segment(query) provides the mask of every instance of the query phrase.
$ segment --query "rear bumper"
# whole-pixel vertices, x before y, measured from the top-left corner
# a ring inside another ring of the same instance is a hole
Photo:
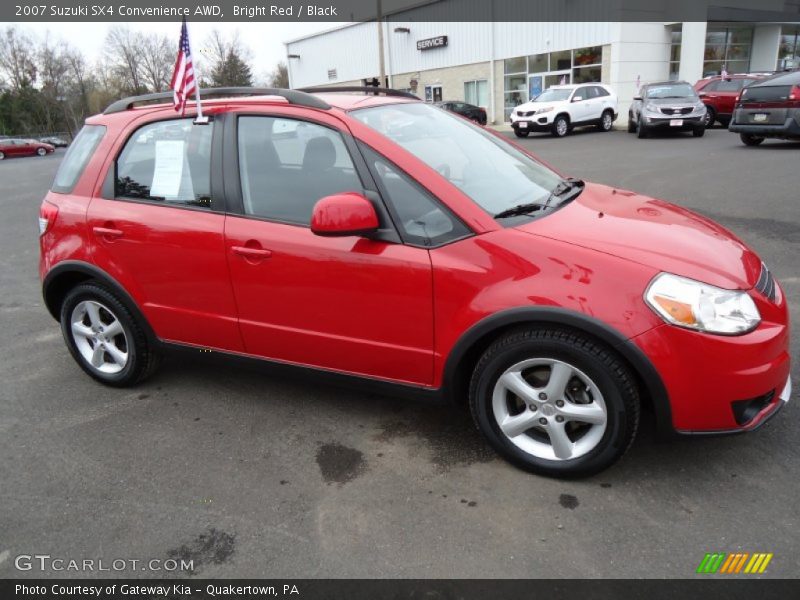
[[[763,137],[800,137],[800,124],[793,117],[788,117],[783,124],[772,124],[768,125],[756,124],[746,124],[736,123],[733,119],[729,125],[729,131],[739,133],[743,133]]]

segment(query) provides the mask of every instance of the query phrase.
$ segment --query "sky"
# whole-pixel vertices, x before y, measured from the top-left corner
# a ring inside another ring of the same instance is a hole
[[[312,33],[333,28],[341,24],[329,22],[223,22],[211,23],[189,22],[190,39],[193,55],[203,51],[203,42],[212,30],[216,28],[227,37],[238,30],[241,41],[251,50],[254,80],[258,83],[263,83],[279,61],[286,61],[284,42]],[[86,22],[64,23],[19,23],[19,27],[42,39],[48,32],[53,39],[61,38],[78,48],[92,62],[101,56],[103,51],[103,43],[108,29],[118,23],[92,23]],[[134,22],[126,24],[133,30],[154,31],[174,38],[176,49],[180,33],[180,21],[173,22]],[[0,27],[10,24],[0,23]]]

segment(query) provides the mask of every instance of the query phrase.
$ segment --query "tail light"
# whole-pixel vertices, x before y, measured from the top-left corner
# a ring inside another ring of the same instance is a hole
[[[790,100],[800,100],[800,85],[794,85],[791,89],[788,98]]]
[[[53,225],[56,219],[58,212],[58,206],[47,201],[43,201],[41,205],[38,219],[40,236],[44,235]]]

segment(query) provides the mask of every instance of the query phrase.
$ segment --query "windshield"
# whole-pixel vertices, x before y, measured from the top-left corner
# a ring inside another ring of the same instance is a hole
[[[495,215],[522,203],[545,202],[554,188],[563,181],[556,173],[489,133],[445,111],[423,103],[403,103],[353,110],[350,115],[396,143],[441,174],[490,214]]]
[[[680,98],[695,97],[695,91],[689,84],[666,84],[664,85],[660,85],[648,87],[646,93],[646,98],[650,99],[671,98]]]
[[[555,89],[551,88],[543,92],[534,98],[531,102],[546,102],[563,101],[568,99],[572,91],[571,89]]]

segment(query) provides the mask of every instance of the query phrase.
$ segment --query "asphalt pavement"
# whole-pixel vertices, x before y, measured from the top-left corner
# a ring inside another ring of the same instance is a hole
[[[466,415],[454,409],[349,390],[199,352],[183,352],[170,356],[156,375],[134,389],[106,389],[83,374],[66,351],[59,328],[43,307],[38,278],[37,211],[63,154],[0,161],[0,577],[108,575],[100,572],[18,571],[14,565],[16,556],[42,554],[65,559],[192,559],[196,577],[669,577],[691,577],[706,552],[774,552],[765,577],[796,577],[800,570],[800,504],[797,500],[800,477],[800,411],[797,394],[781,414],[753,435],[657,442],[647,420],[631,451],[616,466],[590,479],[566,482],[529,475],[494,457]],[[698,140],[688,134],[639,140],[625,133],[578,132],[562,140],[539,134],[520,141],[565,174],[650,194],[699,211],[733,230],[761,255],[786,290],[795,323],[800,319],[800,144],[768,141],[756,149],[743,146],[735,135],[716,128]],[[110,575],[158,576],[184,574],[144,571],[139,567]],[[792,377],[800,382],[796,361]]]

